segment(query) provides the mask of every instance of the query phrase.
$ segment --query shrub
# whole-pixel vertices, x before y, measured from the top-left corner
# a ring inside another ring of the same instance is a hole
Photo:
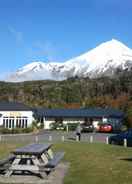
[[[68,130],[71,131],[75,131],[78,125],[78,123],[67,123],[67,125],[66,124],[65,127],[66,130],[66,125],[67,127],[68,125]]]
[[[29,133],[33,131],[33,128],[31,127],[27,127],[29,128],[16,128],[12,129],[4,128],[0,128],[0,133],[3,134],[16,134],[25,133]]]
[[[33,128],[31,127],[27,127],[29,128],[25,128],[21,131],[23,131],[23,133],[29,133],[33,131]]]
[[[11,132],[11,130],[6,128],[0,128],[0,133],[3,134],[10,134]]]
[[[55,123],[51,123],[50,126],[51,130],[64,130],[65,128],[63,124],[64,123],[56,122]]]

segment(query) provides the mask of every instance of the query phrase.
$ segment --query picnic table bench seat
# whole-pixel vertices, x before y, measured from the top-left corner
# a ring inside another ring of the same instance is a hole
[[[48,161],[49,162],[45,165],[41,164],[39,167],[41,171],[50,171],[55,168],[64,156],[64,152],[58,152],[56,153],[55,153],[52,159]]]
[[[15,158],[15,156],[13,155],[11,155],[6,158],[0,160],[0,167],[4,165],[5,164],[12,162]]]
[[[15,156],[14,155],[10,155],[6,158],[4,158],[0,160],[0,171],[2,171],[8,168],[9,167],[9,163],[10,165],[11,163],[15,158]]]
[[[64,156],[64,152],[57,152],[57,154],[56,152],[53,158],[54,159],[52,159],[44,166],[47,168],[52,168],[56,167],[61,160]]]

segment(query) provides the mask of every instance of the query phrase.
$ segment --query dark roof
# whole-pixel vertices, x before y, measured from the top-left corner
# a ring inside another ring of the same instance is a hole
[[[21,103],[13,102],[0,102],[0,111],[31,111],[31,108]]]
[[[122,111],[110,108],[95,108],[79,109],[46,109],[40,108],[42,109],[36,109],[35,115],[38,117],[81,117],[79,118],[84,117],[90,117],[88,118],[97,117],[116,117],[121,118],[125,115],[124,114]]]

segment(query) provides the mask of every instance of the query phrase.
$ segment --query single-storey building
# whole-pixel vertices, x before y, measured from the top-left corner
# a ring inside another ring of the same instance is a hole
[[[29,127],[32,123],[33,119],[33,112],[31,108],[23,104],[14,102],[0,102],[0,126],[2,127],[11,129],[16,128],[25,128]]]
[[[110,108],[90,108],[84,109],[86,108],[78,109],[45,109],[41,108],[35,110],[35,117],[44,125],[44,129],[50,129],[50,125],[53,123],[55,123],[58,121],[64,123],[62,124],[76,123],[80,123],[89,122],[93,124],[96,127],[99,122],[108,122],[112,124],[114,128],[121,126],[123,118],[124,118],[124,114],[122,111]]]
[[[9,129],[18,128],[26,128],[32,125],[33,120],[35,119],[43,124],[45,130],[46,129],[50,129],[52,124],[57,123],[55,122],[60,122],[64,124],[75,123],[91,123],[96,127],[99,122],[108,122],[112,124],[115,128],[120,126],[124,117],[124,113],[122,111],[110,108],[90,108],[84,109],[86,108],[78,109],[52,109],[38,108],[32,109],[29,107],[21,103],[11,102],[0,102],[0,127],[9,128]]]

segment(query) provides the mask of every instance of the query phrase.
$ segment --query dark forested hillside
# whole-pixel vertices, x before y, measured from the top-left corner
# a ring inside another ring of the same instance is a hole
[[[98,106],[105,107],[109,106],[121,109],[126,112],[129,116],[129,121],[131,121],[132,109],[132,72],[125,71],[123,72],[117,72],[116,76],[113,78],[104,77],[96,79],[82,78],[72,78],[62,81],[51,81],[47,80],[43,81],[33,81],[18,83],[10,83],[0,82],[0,101],[16,101],[24,103],[33,107],[35,106],[53,108],[74,108],[85,107]]]

